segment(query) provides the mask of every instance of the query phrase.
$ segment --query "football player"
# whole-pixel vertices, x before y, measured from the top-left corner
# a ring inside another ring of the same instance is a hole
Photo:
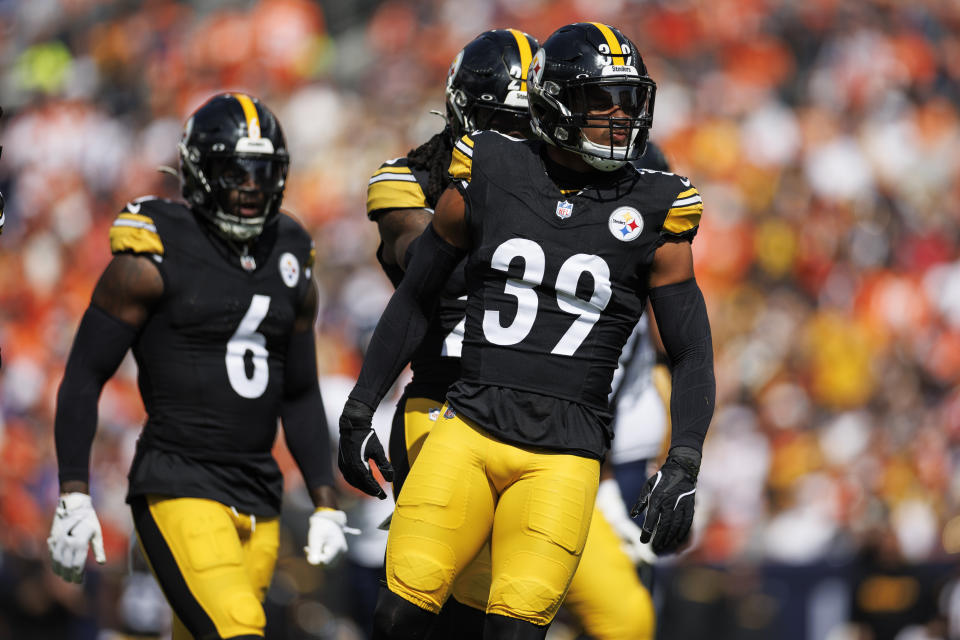
[[[312,564],[328,563],[345,549],[345,514],[337,508],[323,407],[317,379],[314,328],[319,296],[311,274],[314,252],[310,236],[293,218],[280,211],[288,165],[288,153],[280,125],[274,114],[256,99],[240,92],[215,95],[188,118],[178,146],[183,202],[146,197],[127,203],[111,227],[109,239],[114,257],[100,277],[74,340],[57,398],[55,433],[61,492],[48,543],[54,571],[67,581],[81,582],[89,545],[99,563],[105,561],[100,525],[92,505],[88,483],[90,450],[97,423],[97,402],[102,388],[131,347],[139,369],[139,385],[147,415],[129,474],[129,502],[140,545],[174,613],[174,638],[255,638],[264,636],[265,618],[262,602],[273,572],[278,549],[283,476],[271,453],[280,416],[287,441],[316,507],[309,521],[307,557]]]
[[[463,48],[451,65],[446,85],[447,127],[405,157],[390,160],[379,167],[368,183],[367,216],[378,224],[381,240],[376,257],[395,286],[402,280],[404,264],[411,258],[415,240],[429,223],[437,200],[449,181],[447,173],[455,140],[467,132],[488,128],[514,137],[531,137],[524,73],[539,45],[533,37],[514,29],[485,31]],[[630,519],[612,477],[604,482],[598,506],[604,512],[593,521],[585,551],[588,562],[581,564],[568,592],[567,605],[591,636],[599,640],[641,639],[652,636],[654,622],[652,601],[635,572],[636,555],[624,555],[620,543],[633,551],[638,549],[639,529]],[[431,316],[425,338],[411,360],[413,376],[397,406],[389,445],[395,497],[438,415],[448,388],[459,376],[459,362],[466,305],[466,286],[462,262],[448,281]],[[472,632],[480,637],[489,588],[489,550],[485,548],[455,584],[434,633],[435,637],[454,634],[465,639]],[[638,165],[667,169],[661,152],[651,143]],[[607,596],[611,590],[619,595],[615,600]]]
[[[525,141],[489,131],[468,134],[456,141],[449,170],[455,185],[445,190],[372,337],[359,379],[341,415],[340,465],[349,482],[372,493],[379,490],[365,461],[386,462],[369,422],[374,409],[422,340],[434,301],[466,255],[467,308],[460,374],[399,495],[389,534],[386,562],[387,588],[381,592],[375,616],[375,638],[415,638],[430,628],[458,573],[490,538],[492,579],[486,611],[484,638],[543,638],[575,572],[587,537],[603,458],[610,444],[609,385],[621,351],[649,297],[672,368],[672,439],[668,458],[640,494],[633,513],[645,512],[643,535],[660,555],[678,550],[689,536],[702,443],[713,412],[715,393],[711,338],[704,300],[694,277],[691,245],[702,211],[702,199],[686,177],[636,169],[629,163],[642,155],[652,121],[655,87],[633,43],[617,30],[599,23],[578,23],[556,30],[532,58],[527,79],[531,125],[542,141]]]

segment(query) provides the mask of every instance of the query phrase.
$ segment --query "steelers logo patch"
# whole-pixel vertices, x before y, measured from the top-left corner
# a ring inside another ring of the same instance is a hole
[[[284,283],[291,288],[295,287],[299,279],[300,269],[299,263],[296,257],[292,253],[286,252],[280,256],[279,267],[280,273]]]
[[[544,49],[540,48],[536,53],[527,70],[527,81],[535,85],[539,85],[544,71],[546,54]]]
[[[620,207],[611,214],[608,220],[608,226],[611,233],[616,239],[626,242],[633,240],[641,234],[643,229],[643,219],[638,210],[631,207]]]

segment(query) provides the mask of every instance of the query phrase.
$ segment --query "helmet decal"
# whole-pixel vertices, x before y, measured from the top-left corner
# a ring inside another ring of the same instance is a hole
[[[249,96],[242,94],[233,94],[240,104],[243,110],[247,125],[248,137],[255,140],[261,138],[260,126],[256,108]]]
[[[545,65],[546,51],[541,47],[534,56],[528,70],[528,81],[534,84],[539,84],[542,78]]]
[[[529,41],[524,33],[515,29],[508,29],[516,40],[520,53],[520,65],[519,74],[514,77],[521,80],[520,91],[527,91],[526,82],[526,78],[527,70],[531,61],[532,53]]]
[[[593,22],[592,24],[599,30],[605,39],[605,43],[599,46],[599,50],[610,57],[610,64],[623,66],[630,65],[630,49],[627,45],[627,51],[623,51],[621,43],[617,39],[611,28],[605,24]]]
[[[464,53],[462,49],[457,55],[451,64],[448,71],[447,78],[447,87],[451,86],[452,82],[456,77],[461,65],[463,59]]]

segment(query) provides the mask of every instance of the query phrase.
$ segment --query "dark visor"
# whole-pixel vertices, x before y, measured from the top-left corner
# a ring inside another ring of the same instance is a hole
[[[264,158],[233,156],[211,158],[209,176],[210,182],[224,189],[257,188],[269,193],[279,190],[283,183],[286,162],[275,158]]]
[[[650,94],[649,88],[643,85],[627,84],[589,84],[570,88],[569,107],[575,113],[581,113],[589,115],[593,113],[605,114],[618,106],[628,118],[639,118],[648,115]]]

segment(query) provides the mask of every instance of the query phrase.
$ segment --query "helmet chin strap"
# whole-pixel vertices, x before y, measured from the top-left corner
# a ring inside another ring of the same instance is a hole
[[[616,171],[628,163],[627,159],[621,159],[601,157],[599,155],[609,153],[611,148],[609,145],[600,145],[589,140],[581,129],[580,136],[580,146],[581,150],[579,154],[589,165],[601,171],[608,172]],[[629,145],[622,147],[611,147],[615,152],[619,151],[625,158],[630,147],[634,142],[639,131],[635,129],[632,133]]]
[[[245,222],[237,216],[227,214],[218,208],[218,210],[212,219],[218,230],[227,238],[235,241],[244,243],[249,242],[257,238],[262,231],[266,220],[266,216],[258,216],[254,218],[249,218],[249,222]]]
[[[594,168],[606,172],[610,172],[618,170],[625,165],[628,161],[600,158],[581,152],[578,155],[588,164]]]

